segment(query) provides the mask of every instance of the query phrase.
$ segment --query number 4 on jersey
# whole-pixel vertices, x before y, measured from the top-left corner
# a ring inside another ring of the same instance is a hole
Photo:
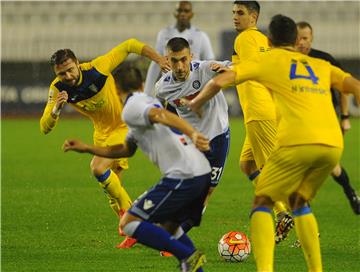
[[[319,78],[317,77],[312,69],[309,65],[306,60],[300,60],[301,64],[303,64],[309,74],[309,76],[296,74],[296,73],[298,62],[297,60],[292,59],[291,61],[290,76],[290,80],[302,78],[301,79],[311,80],[313,84],[318,84],[318,82]]]

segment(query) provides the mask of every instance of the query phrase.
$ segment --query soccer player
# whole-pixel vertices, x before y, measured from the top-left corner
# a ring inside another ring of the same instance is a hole
[[[93,122],[94,128],[94,144],[98,146],[108,146],[123,143],[127,132],[127,128],[124,122],[121,121],[121,114],[123,106],[117,97],[117,93],[113,77],[111,73],[117,66],[125,60],[129,53],[134,53],[145,56],[158,63],[164,69],[168,69],[166,58],[162,57],[153,49],[135,39],[130,39],[121,43],[106,54],[95,59],[90,62],[80,64],[74,53],[69,49],[61,49],[55,52],[51,57],[50,63],[55,73],[56,77],[49,87],[48,100],[43,114],[40,120],[40,128],[42,133],[47,134],[52,131],[57,123],[64,104],[68,103],[76,109],[77,111],[86,116]],[[131,206],[131,200],[121,183],[120,178],[121,171],[128,168],[128,164],[127,159],[110,159],[94,156],[90,165],[92,173],[96,178],[108,196],[110,205],[117,215],[120,216]],[[127,239],[119,247],[130,247],[135,240]]]
[[[209,39],[206,33],[191,25],[191,20],[194,14],[192,8],[192,3],[188,1],[181,1],[176,4],[174,15],[176,19],[176,24],[160,30],[158,34],[155,48],[160,54],[165,55],[166,51],[166,45],[169,40],[174,37],[181,37],[186,39],[190,44],[194,59],[199,60],[209,60],[214,59],[214,53]],[[160,72],[160,68],[156,63],[152,62],[149,67],[146,78],[145,85],[145,93],[155,97],[154,90],[155,84],[159,78]]]
[[[242,110],[243,110],[246,134],[240,157],[240,170],[252,181],[256,184],[256,179],[275,145],[276,129],[276,116],[274,104],[270,92],[262,83],[250,80],[236,86]],[[257,26],[257,22],[260,12],[260,4],[256,1],[235,1],[233,5],[233,20],[235,29],[239,33],[234,42],[234,50],[232,58],[232,63],[239,63],[250,60],[257,60],[261,55],[270,50],[267,37],[258,30]],[[274,212],[277,219],[275,239],[277,243],[285,239],[293,226],[293,221],[284,203],[280,202],[275,202]]]
[[[210,151],[204,153],[211,165],[211,185],[208,196],[209,197],[218,183],[222,175],[229,148],[230,140],[230,134],[228,116],[228,109],[225,97],[222,92],[219,93],[205,105],[201,119],[186,106],[185,100],[193,99],[211,78],[215,75],[218,68],[224,66],[232,64],[228,61],[226,62],[204,61],[192,61],[192,55],[189,43],[186,39],[180,37],[176,37],[169,40],[166,47],[167,51],[166,54],[171,70],[162,76],[160,80],[156,83],[155,92],[156,96],[161,101],[169,104],[176,109],[178,115],[187,121],[210,140]],[[188,232],[192,226],[192,222],[185,222],[182,226],[185,232]],[[208,198],[207,198],[204,204],[205,209]]]
[[[73,150],[79,152],[86,152],[98,156],[112,158],[129,157],[134,154],[138,146],[160,169],[163,175],[160,181],[139,197],[121,220],[120,224],[125,233],[144,245],[159,250],[165,250],[172,253],[180,262],[180,271],[202,271],[201,266],[204,261],[205,256],[196,250],[192,242],[179,226],[182,221],[189,219],[194,220],[195,224],[199,226],[202,213],[203,202],[207,194],[210,177],[210,167],[206,158],[197,148],[204,151],[209,149],[209,141],[188,123],[174,114],[164,109],[157,99],[142,93],[143,85],[140,71],[135,68],[122,67],[115,75],[116,83],[120,92],[120,99],[124,107],[122,114],[122,118],[129,128],[126,139],[122,144],[106,147],[87,145],[75,140],[67,140],[64,144],[64,151]],[[177,129],[176,133],[172,128]],[[161,224],[163,228],[157,225]]]
[[[273,271],[274,239],[273,223],[271,212],[274,202],[279,200],[288,202],[293,212],[297,236],[300,240],[309,271],[322,271],[322,266],[317,222],[308,204],[310,200],[314,198],[317,192],[340,158],[343,146],[343,136],[332,104],[330,88],[334,87],[340,91],[354,94],[360,104],[360,82],[347,73],[325,61],[307,56],[295,51],[295,45],[297,37],[297,28],[295,22],[286,16],[277,15],[272,18],[269,27],[269,39],[274,49],[265,54],[257,61],[249,61],[235,65],[231,70],[226,71],[212,79],[198,96],[188,104],[194,111],[198,111],[202,104],[216,94],[224,86],[234,85],[250,79],[258,81],[265,85],[272,93],[279,118],[277,137],[277,146],[267,160],[257,183],[251,216],[251,234],[256,263],[258,271]]]
[[[340,63],[334,59],[331,55],[325,52],[318,50],[312,48],[313,34],[313,30],[311,26],[308,22],[298,22],[297,25],[298,34],[298,38],[296,46],[296,49],[304,54],[308,55],[312,57],[323,59],[330,62],[333,65],[341,68]],[[356,214],[360,214],[360,198],[352,187],[347,173],[345,169],[338,163],[331,174],[333,178],[338,184],[342,186],[345,194],[348,199],[354,213]],[[340,93],[340,102],[338,99],[338,94],[332,87],[331,91],[333,104],[336,110],[340,105],[340,123],[343,133],[350,129],[350,125],[348,109],[347,95]]]

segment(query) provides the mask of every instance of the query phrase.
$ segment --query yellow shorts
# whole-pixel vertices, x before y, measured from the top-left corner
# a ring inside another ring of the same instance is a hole
[[[124,144],[128,130],[128,128],[126,127],[122,127],[122,128],[115,130],[110,133],[110,135],[100,135],[97,137],[94,136],[94,145],[103,147],[116,145],[120,144]],[[116,168],[120,167],[123,169],[127,169],[129,168],[128,163],[128,159],[126,158],[118,158],[120,159],[115,159],[115,161],[113,165],[112,164],[112,168],[116,169]]]
[[[254,120],[256,121],[251,121],[245,125],[246,129],[246,135],[242,150],[240,157],[240,161],[249,161],[254,160],[259,170],[262,168],[270,154],[275,147],[276,129],[276,120]]]
[[[288,198],[292,193],[297,192],[302,195],[305,200],[310,200],[314,197],[318,190],[339,161],[342,153],[342,148],[323,145],[311,144],[313,145],[301,145],[276,148],[269,157],[258,179],[255,191],[256,196],[268,196],[274,201],[283,201],[288,204]]]

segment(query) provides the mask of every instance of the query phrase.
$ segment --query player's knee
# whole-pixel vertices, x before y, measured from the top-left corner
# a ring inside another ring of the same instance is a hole
[[[245,175],[249,176],[254,172],[257,170],[256,165],[252,162],[254,161],[240,161],[240,168],[241,170]]]
[[[166,222],[161,224],[162,228],[163,228],[168,232],[171,234],[175,234],[179,228],[179,224],[178,223],[170,222]]]
[[[253,202],[253,209],[260,207],[265,207],[272,210],[274,203],[270,197],[268,196],[263,195],[261,196],[255,196],[255,198]]]
[[[303,207],[307,204],[307,201],[303,196],[296,192],[293,192],[289,197],[289,204],[292,211],[293,209],[293,211]]]
[[[119,176],[121,173],[123,169],[123,168],[116,163],[114,163],[111,167],[111,168],[115,174]]]
[[[104,174],[108,168],[106,166],[99,163],[95,160],[92,160],[90,164],[90,168],[93,175],[96,176],[100,176]]]
[[[332,169],[331,175],[335,177],[341,176],[340,175],[342,170],[340,164],[337,164],[333,170]]]
[[[129,236],[133,236],[134,233],[141,222],[141,219],[132,215],[127,212],[121,217],[119,227],[123,230],[125,234]]]

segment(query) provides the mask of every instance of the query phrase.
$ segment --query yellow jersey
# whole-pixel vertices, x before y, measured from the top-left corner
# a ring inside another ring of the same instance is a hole
[[[271,91],[277,111],[280,114],[277,132],[277,141],[280,146],[286,146],[308,144],[321,144],[343,148],[343,140],[340,128],[332,103],[332,98],[330,90],[331,86],[341,91],[344,79],[351,75],[323,60],[310,57],[290,50],[275,48],[261,57],[258,62],[250,61],[231,67],[236,73],[236,84],[250,79],[259,81]]]
[[[94,127],[94,138],[100,139],[104,139],[110,135],[112,131],[121,128],[127,128],[121,117],[123,106],[118,96],[114,79],[111,73],[117,66],[125,60],[129,53],[135,53],[140,55],[145,44],[140,42],[135,39],[129,39],[114,48],[106,54],[95,59],[90,62],[80,64],[80,76],[79,83],[74,88],[63,83],[57,78],[50,85],[48,96],[48,101],[40,121],[40,128],[43,133],[47,133],[51,131],[56,124],[58,118],[54,119],[51,115],[52,110],[56,102],[56,97],[59,92],[65,90],[68,94],[68,103],[72,106],[79,112],[92,120]]]
[[[236,86],[241,106],[243,111],[245,123],[255,120],[272,120],[276,119],[275,109],[270,92],[261,83],[251,80],[250,80]],[[234,44],[234,52],[232,58],[232,62],[235,64],[251,60],[257,61],[262,54],[270,50],[267,37],[263,34],[255,27],[244,30],[236,38]]]

